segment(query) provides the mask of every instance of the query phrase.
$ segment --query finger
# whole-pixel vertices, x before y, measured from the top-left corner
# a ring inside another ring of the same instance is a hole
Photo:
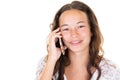
[[[62,38],[61,33],[62,32],[57,32],[59,33],[51,33],[49,36],[49,38],[47,42],[49,45],[52,41],[52,43],[56,43],[58,40],[58,38]]]
[[[51,36],[53,36],[55,38],[61,38],[62,37],[61,32],[57,32],[59,33],[52,33]]]
[[[60,36],[61,38],[61,32],[55,33],[56,32],[51,32],[48,37],[49,38],[59,37]]]
[[[52,32],[56,33],[60,31],[60,28],[58,28]]]
[[[61,33],[56,33],[54,37],[55,37],[55,42],[59,41],[57,40],[61,38],[62,38]]]

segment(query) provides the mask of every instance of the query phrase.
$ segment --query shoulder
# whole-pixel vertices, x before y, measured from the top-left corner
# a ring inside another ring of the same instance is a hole
[[[110,60],[104,58],[104,60],[103,58],[100,64],[101,72],[101,76],[108,80],[120,80],[120,69],[115,63]]]
[[[46,64],[47,58],[47,56],[43,56],[45,57],[42,57],[38,63],[36,74],[36,76],[35,80],[40,80],[40,76]],[[54,76],[53,75],[52,80],[56,80],[58,76],[58,72],[56,72]]]
[[[38,68],[41,66],[45,66],[47,60],[47,56],[44,56],[39,60],[38,64]]]
[[[43,56],[45,57],[42,57],[38,63],[36,73],[36,80],[39,80],[41,72],[42,72],[44,67],[45,67],[47,58],[47,56]]]

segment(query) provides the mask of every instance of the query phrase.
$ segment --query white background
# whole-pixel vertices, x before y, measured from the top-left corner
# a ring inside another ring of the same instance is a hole
[[[51,23],[56,12],[62,5],[68,2],[73,1],[71,0],[22,0],[0,0],[0,80],[34,80],[35,78],[35,74],[37,65],[41,57],[47,54],[46,49],[46,42],[47,36],[50,30],[49,28],[49,24]],[[92,8],[96,15],[97,16],[101,31],[103,33],[104,39],[104,43],[103,47],[105,52],[105,57],[111,60],[117,64],[120,65],[119,60],[120,62],[120,35],[119,37],[120,31],[120,12],[119,8],[120,6],[118,0],[80,0],[87,4]]]

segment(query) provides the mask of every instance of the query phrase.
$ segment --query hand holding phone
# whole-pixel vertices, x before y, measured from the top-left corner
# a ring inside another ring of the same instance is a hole
[[[60,48],[63,55],[65,54],[63,43],[61,38],[58,38],[58,41],[56,43],[56,47]],[[52,24],[50,24],[50,28],[52,31]]]

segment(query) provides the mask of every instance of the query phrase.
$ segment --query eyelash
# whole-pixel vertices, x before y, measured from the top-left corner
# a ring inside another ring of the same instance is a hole
[[[79,26],[79,28],[86,27],[84,26]]]
[[[68,30],[70,29],[66,28],[61,31],[64,31]]]
[[[61,30],[63,31],[68,31],[70,29],[66,28],[64,29]],[[78,28],[82,28],[86,26],[78,26]]]

